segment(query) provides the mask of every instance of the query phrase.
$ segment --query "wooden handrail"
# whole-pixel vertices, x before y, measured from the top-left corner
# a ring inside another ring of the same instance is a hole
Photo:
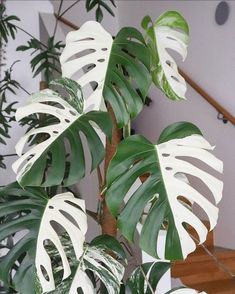
[[[58,15],[59,14],[54,13],[55,18],[57,19],[64,24],[71,28],[75,30],[78,30],[79,28],[79,27],[65,18]]]
[[[198,93],[211,105],[221,114],[222,114],[224,120],[228,120],[229,121],[234,125],[235,125],[235,117],[220,104],[213,98],[204,90],[194,81],[185,73],[180,69],[179,68],[179,72],[188,84]],[[66,18],[61,17],[56,14],[54,14],[57,19],[66,25],[75,30],[79,29],[79,27],[74,24],[66,19]]]
[[[224,119],[230,121],[234,126],[235,124],[235,117],[221,105],[205,91],[194,81],[185,73],[180,69],[179,68],[179,72],[188,84],[197,92],[211,105],[216,109],[218,110],[218,112],[222,114]]]

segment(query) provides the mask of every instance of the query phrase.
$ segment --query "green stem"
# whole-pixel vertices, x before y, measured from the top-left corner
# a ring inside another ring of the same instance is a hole
[[[15,27],[29,36],[34,39],[38,41],[41,45],[47,49],[48,49],[48,46],[43,43],[38,39],[36,38],[31,34],[22,28],[16,25],[15,26]]]
[[[56,33],[59,19],[57,18],[56,17],[56,21],[53,34],[53,38],[54,38]],[[60,3],[57,15],[60,16],[61,11],[63,3],[64,0],[61,0]]]
[[[19,88],[29,95],[30,95],[32,94],[28,92],[23,86],[19,85],[18,86]]]
[[[123,137],[124,139],[130,136],[131,134],[131,125],[130,120],[127,125],[124,126],[123,131]]]
[[[58,18],[61,17],[74,6],[82,0],[78,0],[72,4],[59,15],[58,14]]]
[[[16,155],[18,154],[4,154],[6,155],[2,155],[0,156],[4,158],[7,157],[18,156]]]

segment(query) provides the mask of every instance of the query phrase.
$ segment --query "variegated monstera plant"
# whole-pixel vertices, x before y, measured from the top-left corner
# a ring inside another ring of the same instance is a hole
[[[82,294],[101,293],[117,294],[122,293],[155,293],[160,278],[170,267],[170,263],[158,260],[157,242],[160,230],[166,230],[165,259],[172,261],[185,258],[196,249],[195,240],[188,231],[189,227],[194,227],[200,243],[205,242],[208,230],[192,209],[195,203],[206,213],[212,230],[217,223],[218,211],[216,205],[221,199],[223,186],[221,181],[204,170],[205,166],[221,174],[223,165],[211,152],[213,148],[196,126],[188,122],[178,122],[166,127],[154,143],[142,136],[129,134],[132,119],[136,118],[143,108],[147,94],[152,82],[172,100],[185,100],[186,83],[179,73],[175,62],[168,49],[176,51],[185,59],[187,52],[189,29],[185,20],[178,12],[170,11],[163,14],[154,23],[148,16],[143,19],[142,26],[145,31],[144,37],[137,29],[129,27],[121,29],[114,39],[98,22],[88,21],[79,30],[68,33],[65,47],[60,59],[64,76],[54,81],[49,88],[32,95],[27,104],[16,111],[16,119],[39,118],[39,124],[27,131],[15,147],[19,157],[12,167],[17,176],[17,182],[0,189],[0,238],[2,249],[0,268],[0,280],[17,292],[23,294],[46,293]],[[94,195],[99,207],[96,212],[87,211],[84,200],[80,199],[71,192],[74,185],[87,175],[87,149],[91,160],[91,170],[98,169],[100,196]],[[155,262],[139,265],[130,277],[124,278],[126,261],[125,252],[116,238],[117,230],[129,243],[134,242],[137,226],[141,226],[138,244],[142,250],[156,258]],[[84,240],[87,230],[87,214],[92,215],[101,226],[103,234],[89,243]],[[192,177],[202,181],[214,197],[214,201],[210,201],[196,188]],[[182,287],[167,293],[192,294],[198,291]],[[108,139],[104,147],[104,134]]]

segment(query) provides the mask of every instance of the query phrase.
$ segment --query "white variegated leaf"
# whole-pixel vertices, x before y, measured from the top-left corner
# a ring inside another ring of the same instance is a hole
[[[84,252],[84,242],[87,229],[87,219],[85,211],[85,204],[84,200],[75,198],[72,193],[68,192],[49,198],[44,189],[40,188],[28,188],[22,189],[17,183],[13,183],[1,189],[0,190],[1,201],[0,210],[0,216],[2,219],[0,226],[0,242],[4,241],[8,237],[12,237],[14,241],[6,252],[1,251],[0,274],[0,279],[5,285],[15,289],[19,293],[34,293],[37,289],[41,287],[43,292],[53,291],[61,281],[67,280],[73,272],[73,262],[79,261]]]
[[[78,119],[80,115],[73,107],[54,92],[48,89],[36,94],[32,95],[27,105],[22,107],[18,108],[16,114],[16,120],[19,121],[25,117],[38,113],[47,114],[51,115],[58,119],[59,123],[43,127],[38,128],[34,128],[26,133],[19,141],[16,145],[16,154],[21,157],[15,162],[12,167],[14,171],[17,175],[17,181],[20,182],[25,173],[29,171],[34,164],[40,157],[46,149],[60,137],[63,132],[67,129]],[[47,139],[40,143],[34,146],[30,149],[24,153],[24,149],[26,144],[31,136],[38,134],[42,134],[44,133],[50,136]],[[59,107],[61,108],[50,105],[45,104],[47,103],[51,103],[51,102],[61,106]]]
[[[106,109],[105,102],[109,102],[111,105],[117,120],[118,125],[121,127],[129,122],[130,119],[136,117],[142,109],[144,100],[146,96],[151,83],[151,78],[149,70],[150,62],[150,53],[140,32],[133,28],[123,28],[117,35],[114,40],[110,34],[98,23],[93,21],[87,21],[79,30],[70,32],[66,38],[66,45],[60,59],[63,77],[74,79],[81,86],[84,97],[84,111]]]
[[[124,266],[122,265],[115,259],[104,251],[103,249],[94,247],[89,247],[87,251],[87,253],[84,257],[86,267],[91,270],[101,279],[105,286],[109,294],[118,294],[119,292],[121,281],[123,277],[124,273]]]
[[[106,200],[111,212],[118,220],[118,226],[122,233],[128,240],[133,241],[136,228],[141,219],[140,247],[147,253],[158,258],[157,241],[163,225],[167,231],[165,249],[165,258],[170,260],[185,259],[187,255],[195,250],[197,243],[187,230],[189,225],[194,228],[198,235],[199,243],[203,243],[207,238],[208,229],[193,210],[185,203],[198,207],[207,215],[211,230],[216,226],[218,215],[218,204],[222,197],[223,182],[206,170],[222,173],[223,167],[222,161],[217,158],[210,152],[214,149],[201,134],[199,129],[190,123],[180,122],[169,126],[163,132],[157,145],[153,144],[141,135],[130,136],[120,144],[115,155],[110,163],[107,175],[107,187]],[[132,185],[144,174],[147,179],[132,189]],[[146,215],[141,218],[144,211],[148,211]],[[206,199],[211,194],[213,199]],[[199,181],[202,185],[197,185]]]
[[[113,41],[112,37],[98,22],[90,21],[82,25],[80,29],[76,31],[71,31],[66,38],[66,46],[60,58],[62,69],[63,77],[75,78],[78,84],[83,88],[91,82],[95,81],[98,83],[98,87],[92,92],[92,94],[85,98],[84,104],[85,112],[87,109],[94,110],[99,110],[104,108],[103,98],[102,94],[104,85],[104,80],[106,73],[111,49]],[[84,67],[95,63],[95,68],[80,76],[76,79],[75,74],[84,68]],[[82,52],[86,52],[85,56],[74,58]],[[71,60],[72,56],[74,59]],[[86,96],[85,90],[84,95]]]
[[[152,52],[152,75],[155,83],[170,99],[175,100],[185,99],[186,87],[186,83],[184,79],[179,73],[176,62],[172,56],[168,51],[169,49],[176,52],[181,56],[183,60],[186,58],[189,35],[189,29],[186,21],[177,11],[168,11],[159,17],[154,24],[148,16],[143,21],[143,26],[147,31],[147,41],[150,45]]]
[[[41,220],[41,222],[37,240],[36,257],[36,263],[37,274],[44,292],[55,290],[55,284],[50,256],[44,246],[49,241],[55,246],[58,251],[62,261],[63,271],[63,280],[67,278],[71,273],[70,265],[65,251],[58,234],[52,224],[58,224],[63,227],[69,236],[77,259],[78,261],[83,253],[83,247],[85,239],[85,235],[87,230],[87,218],[85,212],[85,204],[84,200],[76,199],[71,192],[66,192],[68,193],[58,194],[48,201],[48,202]],[[44,276],[46,272],[47,277]]]
[[[197,232],[201,244],[206,240],[207,233],[207,229],[198,217],[186,207],[178,199],[179,196],[183,196],[191,202],[198,204],[206,213],[210,222],[210,228],[213,229],[217,223],[218,213],[218,208],[214,205],[193,187],[183,180],[175,176],[179,173],[188,174],[199,178],[210,190],[214,197],[216,204],[218,204],[222,197],[223,182],[213,176],[192,164],[182,159],[176,157],[187,157],[201,160],[203,162],[218,172],[222,172],[223,166],[222,162],[209,152],[206,150],[213,150],[213,148],[201,135],[194,135],[179,139],[175,139],[155,146],[158,155],[162,176],[168,198],[169,203],[176,228],[180,237],[180,241],[184,258],[196,248],[195,243],[187,232],[184,227],[184,223],[190,224]]]
[[[97,293],[97,287],[99,287],[99,284],[95,285],[92,282],[86,271],[87,270],[93,272],[94,276],[104,283],[108,294],[119,294],[121,282],[124,274],[124,266],[120,264],[117,260],[104,251],[102,248],[92,246],[84,245],[84,251],[78,262],[75,274],[66,281],[59,285],[57,289],[60,293],[67,294],[65,293],[72,294],[77,293],[78,289],[82,290],[84,294],[88,294]]]
[[[17,176],[17,181],[23,186],[52,186],[62,184],[65,186],[73,185],[85,175],[85,168],[84,149],[81,137],[81,132],[85,135],[91,155],[93,169],[103,160],[104,154],[104,148],[98,131],[102,131],[106,136],[110,137],[112,130],[112,123],[109,114],[105,112],[98,112],[94,111],[87,113],[79,113],[72,105],[71,101],[69,103],[55,92],[48,89],[31,96],[28,104],[17,109],[16,116],[16,120],[18,121],[31,115],[42,115],[48,124],[41,127],[36,126],[27,132],[19,141],[16,145],[16,153],[21,157],[14,162],[12,167]],[[31,137],[36,135],[40,135],[40,142],[28,148],[28,142]],[[48,122],[53,119],[53,123]],[[66,156],[69,152],[70,157]]]

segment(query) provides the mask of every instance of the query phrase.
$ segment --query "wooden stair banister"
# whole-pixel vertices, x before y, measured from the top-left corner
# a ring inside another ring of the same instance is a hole
[[[62,23],[71,28],[75,30],[78,30],[79,28],[79,27],[65,18],[61,16],[57,15],[59,14],[54,13],[55,18],[59,20],[58,21],[62,22]]]
[[[196,289],[200,291],[204,291],[208,294],[235,294],[235,277],[234,273],[235,269],[235,250],[218,247],[214,246],[213,231],[210,231],[204,244],[204,245],[210,252],[210,254],[207,253],[203,247],[199,245],[199,247],[192,253],[188,256],[186,260],[177,261],[172,264],[171,274],[173,278],[180,278],[181,282],[185,285],[191,288]],[[196,234],[193,228],[189,227],[189,233],[194,236]],[[209,229],[210,225],[208,221],[203,221],[204,225]]]
[[[188,84],[198,93],[211,105],[216,109],[218,110],[218,112],[222,114],[225,119],[229,121],[234,125],[235,125],[235,117],[221,105],[212,97],[204,90],[194,81],[185,73],[180,69],[179,68],[179,72]]]

